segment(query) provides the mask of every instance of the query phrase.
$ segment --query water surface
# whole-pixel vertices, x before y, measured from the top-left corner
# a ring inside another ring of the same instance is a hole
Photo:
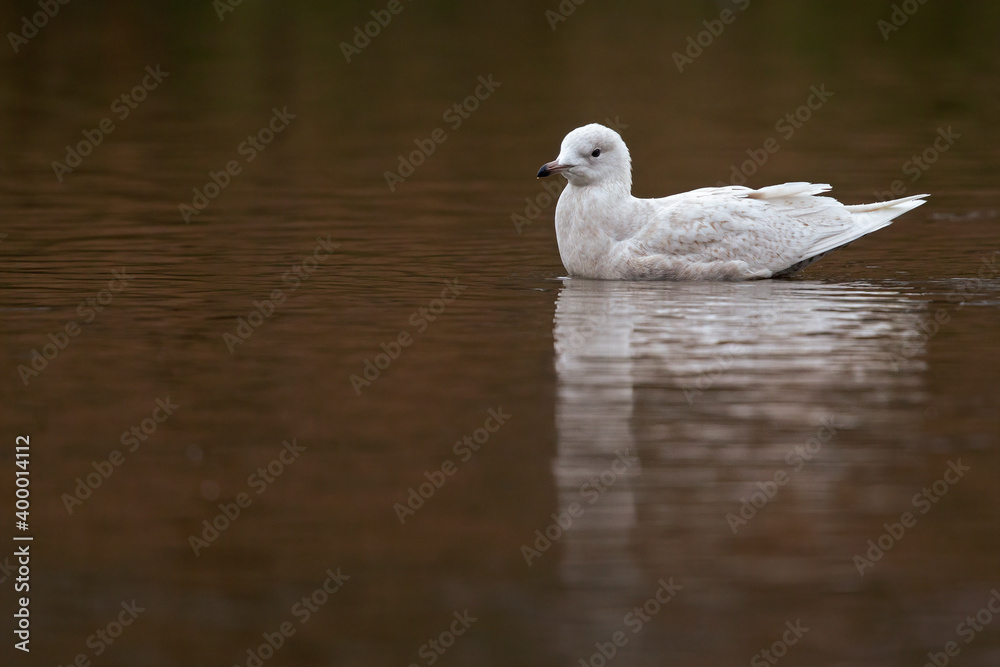
[[[106,665],[241,664],[286,622],[292,630],[266,665],[598,665],[611,645],[621,665],[743,665],[801,627],[784,660],[799,665],[918,665],[955,640],[964,665],[994,665],[1000,658],[1000,620],[969,636],[956,626],[983,609],[998,585],[999,317],[997,10],[989,4],[927,4],[886,42],[876,24],[892,10],[863,3],[753,3],[681,74],[671,57],[728,3],[582,5],[553,31],[541,5],[522,2],[491,8],[411,3],[348,64],[339,46],[381,6],[240,6],[221,23],[210,5],[69,4],[21,51],[0,56],[0,253],[3,437],[32,436],[32,664],[70,664],[79,653]],[[606,283],[565,279],[554,239],[550,183],[533,179],[569,129],[594,120],[616,123],[632,150],[637,196],[658,196],[724,181],[772,136],[781,147],[747,179],[755,187],[794,179],[831,183],[845,202],[871,201],[899,179],[908,194],[931,192],[930,203],[791,279],[750,283]],[[107,116],[116,128],[60,183],[52,165]],[[87,640],[133,600],[144,610],[99,657]],[[158,64],[170,74],[122,120],[111,105]],[[440,128],[447,139],[392,191],[385,176]],[[789,136],[776,125],[822,85],[834,94]],[[181,211],[232,162],[241,168],[188,223]],[[244,144],[284,109],[295,117],[249,160]],[[501,84],[464,117],[445,116],[491,77]],[[117,450],[122,462],[84,499],[76,489]],[[35,376],[28,369],[69,324],[80,328]],[[923,169],[913,165],[949,127],[958,136]],[[9,28],[35,5],[16,2],[0,13]],[[13,498],[13,456],[4,457],[4,498]],[[907,511],[914,520],[899,537],[883,536]]]

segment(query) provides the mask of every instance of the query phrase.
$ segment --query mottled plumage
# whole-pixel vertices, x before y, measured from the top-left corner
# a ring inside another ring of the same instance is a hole
[[[538,177],[560,173],[569,181],[556,207],[555,226],[561,259],[570,276],[601,279],[642,280],[669,279],[743,280],[781,276],[797,271],[831,251],[890,224],[894,218],[924,203],[922,194],[887,202],[846,206],[832,198],[816,196],[831,189],[827,184],[789,183],[756,189],[739,186],[704,188],[659,199],[638,199],[631,195],[631,161],[627,147],[617,132],[596,123],[571,131],[563,141],[558,159],[541,167]]]

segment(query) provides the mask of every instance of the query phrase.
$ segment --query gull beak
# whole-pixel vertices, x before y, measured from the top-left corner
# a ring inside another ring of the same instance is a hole
[[[566,170],[569,166],[561,164],[557,160],[545,164],[540,168],[537,174],[537,178],[543,178],[554,174],[558,174]]]

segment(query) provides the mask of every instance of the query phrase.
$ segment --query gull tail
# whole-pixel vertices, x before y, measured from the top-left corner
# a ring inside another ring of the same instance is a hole
[[[888,225],[895,218],[926,203],[925,198],[931,195],[925,194],[920,194],[899,199],[878,203],[844,206],[852,214],[852,218],[857,221],[859,228],[870,228],[871,232]]]
[[[774,278],[790,275],[808,266],[833,251],[849,244],[855,240],[890,225],[895,218],[924,204],[928,194],[920,194],[889,201],[867,204],[843,206],[851,214],[851,224],[840,232],[824,238],[810,248],[806,254],[806,258],[784,269],[773,274]]]
[[[919,194],[884,202],[856,205],[848,205],[844,207],[851,215],[852,224],[840,232],[826,238],[811,248],[809,254],[813,256],[831,251],[848,244],[861,237],[872,233],[889,225],[897,217],[926,203],[925,198],[930,194]]]

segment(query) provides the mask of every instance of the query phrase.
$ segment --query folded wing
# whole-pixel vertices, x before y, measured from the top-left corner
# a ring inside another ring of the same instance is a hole
[[[818,196],[831,189],[829,185],[795,182],[755,189],[738,186],[702,189],[661,199],[642,200],[643,212],[648,220],[633,240],[645,253],[679,255],[696,262],[744,262],[753,275],[785,275],[801,269],[829,252],[888,225],[898,216],[923,204],[925,195],[916,195],[886,202],[847,206],[830,197]]]

